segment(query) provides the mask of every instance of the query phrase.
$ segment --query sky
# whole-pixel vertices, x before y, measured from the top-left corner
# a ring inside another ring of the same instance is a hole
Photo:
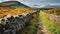
[[[60,0],[12,0],[14,1],[18,1],[22,3],[31,7],[37,7],[38,8],[48,6],[60,6]],[[0,2],[9,1],[13,1],[11,0],[0,0]]]

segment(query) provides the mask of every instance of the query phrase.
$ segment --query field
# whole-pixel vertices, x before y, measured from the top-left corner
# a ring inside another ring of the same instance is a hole
[[[43,25],[45,25],[46,30],[47,29],[47,31],[49,31],[49,33],[48,34],[60,34],[60,8],[46,9],[46,10],[42,9],[38,11],[38,10],[35,9],[32,9],[32,8],[21,8],[21,7],[11,8],[11,7],[4,7],[4,8],[0,7],[0,18],[3,18],[6,17],[8,15],[14,16],[14,15],[20,15],[21,14],[21,15],[25,15],[26,13],[34,13],[35,12],[35,14],[33,14],[33,16],[32,19],[28,22],[28,26],[22,29],[21,29],[21,31],[18,32],[18,34],[37,34],[39,28],[39,26],[42,26],[41,24],[40,25],[38,23],[41,23],[42,21]],[[45,34],[45,32],[42,32],[43,34]],[[41,22],[38,21],[41,21]],[[41,18],[39,19],[39,18]],[[39,31],[39,32],[41,32]],[[42,34],[40,33],[40,34]],[[43,28],[42,28],[43,29]],[[41,30],[41,29],[40,30]]]
[[[13,8],[9,7],[11,8],[7,7],[3,8],[5,7],[1,8],[0,6],[0,17],[3,17],[9,14],[13,16],[14,15],[26,13],[30,13],[36,11],[28,8],[20,8],[22,7]]]
[[[19,14],[24,15],[27,13],[34,13],[35,11],[35,13],[32,18],[28,23],[29,25],[28,26],[24,28],[19,31],[18,30],[18,34],[36,34],[38,29],[37,22],[38,24],[39,12],[37,12],[37,11],[30,8],[24,8],[18,7],[14,8],[16,7],[13,8],[9,7],[11,8],[7,7],[3,7],[5,8],[0,7],[0,18],[3,18],[7,16],[9,17],[10,14],[12,16],[17,15],[21,15]],[[31,17],[31,16],[30,15],[30,17]]]
[[[60,34],[60,20],[59,22],[60,18],[60,9],[58,8],[54,8],[56,9],[46,10],[41,10],[40,12],[40,16],[41,20],[47,29],[50,33],[48,34]]]

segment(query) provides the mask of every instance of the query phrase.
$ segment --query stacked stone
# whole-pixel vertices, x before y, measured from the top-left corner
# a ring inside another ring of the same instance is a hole
[[[28,13],[30,14],[23,15],[19,15],[15,17],[13,16],[11,16],[5,19],[4,18],[0,19],[0,34],[16,34],[16,31],[18,31],[25,27],[26,27],[27,23],[29,22],[32,17],[32,13]]]

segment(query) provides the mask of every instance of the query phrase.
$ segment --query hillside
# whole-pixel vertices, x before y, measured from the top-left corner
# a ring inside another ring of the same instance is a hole
[[[17,1],[9,1],[1,3],[0,4],[0,32],[1,34],[3,29],[3,34],[7,33],[10,34],[12,32],[15,34],[60,34],[60,8],[31,8],[28,6],[21,3]],[[5,29],[4,30],[4,28],[5,28]],[[11,29],[12,29],[12,30],[11,31]],[[14,31],[13,32],[13,30],[14,30]]]
[[[13,9],[9,8],[5,7],[7,8],[0,8],[0,17],[4,16],[8,14],[14,15],[26,13],[34,12],[36,10],[32,10],[28,8],[29,9],[25,8],[19,8],[21,7],[17,8],[11,8]],[[7,11],[7,9],[8,9],[8,10]]]
[[[60,8],[53,8],[55,9],[44,10],[42,11],[50,14],[59,15],[60,15]]]
[[[47,33],[52,34],[60,34],[60,8],[53,8],[55,9],[45,10],[41,10],[40,13],[40,17],[42,22],[45,26],[46,30],[49,30],[45,33],[49,34]],[[48,31],[49,31],[49,32],[48,33]]]
[[[14,7],[21,7],[30,8],[30,7],[20,2],[16,1],[8,1],[0,3],[0,7],[4,6],[7,7],[5,6]]]
[[[37,29],[38,29],[37,23],[38,23],[38,16],[39,16],[39,12],[38,11],[30,8],[27,8],[25,5],[23,6],[23,5],[20,5],[20,3],[19,4],[18,3],[17,4],[16,3],[14,3],[15,1],[14,2],[10,2],[14,4],[9,4],[10,1],[9,2],[4,2],[0,4],[0,32],[1,34],[6,34],[7,33],[10,34],[10,33],[12,34],[26,34],[27,33],[27,34],[36,34],[37,33]],[[10,29],[13,29],[13,30]],[[3,30],[3,33],[2,33]],[[6,28],[4,29],[4,28]],[[16,5],[15,4],[16,4]],[[17,7],[16,7],[17,6]],[[22,6],[22,7],[21,6]],[[4,26],[4,27],[3,27]],[[14,30],[14,31],[13,30]],[[17,31],[17,32],[16,32]],[[12,33],[11,33],[12,32]]]

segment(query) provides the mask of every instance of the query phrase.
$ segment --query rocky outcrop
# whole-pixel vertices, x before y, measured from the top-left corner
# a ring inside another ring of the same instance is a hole
[[[25,15],[21,15],[15,16],[17,17],[11,16],[10,17],[3,19],[5,18],[1,18],[0,21],[0,34],[15,34],[16,32],[17,31],[18,31],[23,28],[26,27],[26,24],[27,26],[30,20],[33,16],[31,16],[35,13],[29,13]]]

